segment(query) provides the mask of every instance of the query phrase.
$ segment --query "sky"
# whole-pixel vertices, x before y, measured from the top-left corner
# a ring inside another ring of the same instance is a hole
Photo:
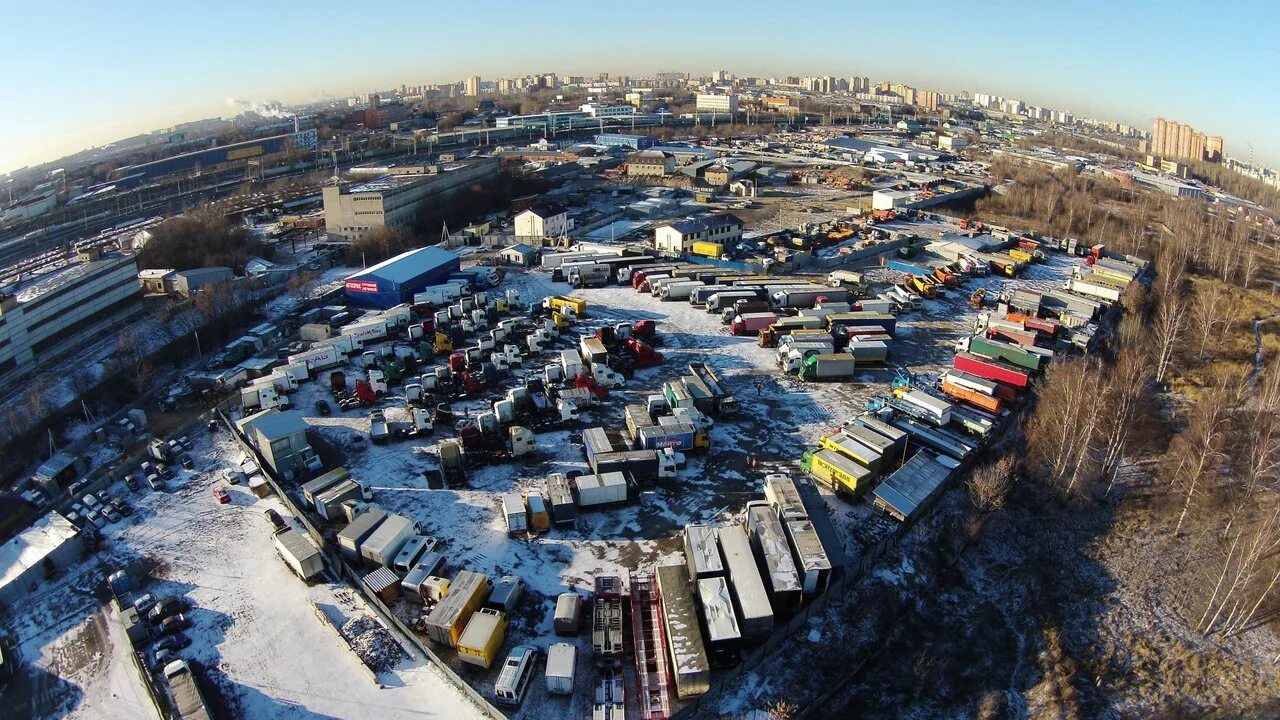
[[[1257,161],[1280,167],[1280,79],[1280,3],[1227,0],[1219,3],[1102,1],[1047,2],[1027,1],[864,3],[809,0],[601,3],[558,0],[468,6],[454,2],[384,0],[376,5],[325,0],[203,3],[148,0],[37,2],[0,0],[0,49],[8,58],[0,78],[0,173],[55,159],[65,154],[189,120],[237,114],[228,98],[295,103],[407,85],[458,81],[475,73],[487,79],[536,73],[640,75],[669,70],[706,74],[721,68],[741,76],[861,75],[946,92],[987,92],[1088,116],[1125,122],[1148,130],[1154,116],[1190,123],[1203,132],[1224,135],[1227,154],[1248,160],[1251,144]]]

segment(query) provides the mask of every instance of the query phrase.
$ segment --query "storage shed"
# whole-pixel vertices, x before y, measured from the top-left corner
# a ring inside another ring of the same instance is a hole
[[[499,253],[499,257],[503,263],[525,267],[530,267],[537,263],[538,257],[538,251],[534,248],[524,243],[518,243],[503,249]]]
[[[437,247],[425,247],[403,253],[347,277],[345,281],[346,295],[351,305],[388,309],[400,304],[411,302],[414,294],[429,286],[444,283],[452,273],[460,271],[460,261],[457,255]]]

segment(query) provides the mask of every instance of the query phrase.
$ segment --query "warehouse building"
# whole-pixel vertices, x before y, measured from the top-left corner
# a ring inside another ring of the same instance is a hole
[[[0,547],[0,607],[12,606],[30,593],[33,588],[46,577],[47,572],[63,570],[78,562],[83,557],[85,550],[83,540],[76,527],[68,520],[56,512],[50,513]]]
[[[621,147],[630,148],[636,150],[644,150],[652,147],[655,143],[654,139],[650,136],[615,133],[602,133],[595,136],[595,143],[599,145],[603,145],[607,147]]]
[[[232,270],[227,267],[215,266],[174,272],[168,280],[169,291],[188,297],[206,287],[224,282],[230,282],[234,276]]]
[[[0,382],[8,382],[77,351],[86,344],[97,341],[135,319],[143,310],[136,258],[133,254],[103,253],[96,249],[79,252],[70,263],[5,288],[0,293]]]
[[[443,283],[453,274],[460,270],[460,261],[457,255],[437,247],[426,247],[406,252],[351,275],[345,281],[346,294],[351,304],[367,307],[386,309],[411,301],[414,294],[422,291],[426,287]]]
[[[499,170],[499,158],[483,158],[468,164],[447,169],[436,174],[385,175],[360,184],[341,183],[323,188],[323,199],[326,231],[331,236],[353,240],[374,228],[406,228],[416,221],[427,204],[440,199],[452,192],[475,183],[482,183],[496,178]]]

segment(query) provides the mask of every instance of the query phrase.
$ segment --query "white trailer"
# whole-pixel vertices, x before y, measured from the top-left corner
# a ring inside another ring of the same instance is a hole
[[[575,662],[578,656],[578,648],[568,643],[555,643],[547,649],[547,692],[556,695],[573,695],[573,679]]]
[[[1120,289],[1087,282],[1073,277],[1067,279],[1063,289],[1096,298],[1112,302],[1118,301],[1122,293]]]
[[[324,572],[324,562],[321,553],[308,539],[295,529],[290,528],[277,533],[274,539],[274,543],[278,553],[285,562],[302,580],[309,581]]]
[[[469,288],[469,284],[465,281],[457,281],[450,281],[437,285],[427,287],[414,295],[413,300],[415,304],[443,305],[464,296]]]
[[[943,427],[950,423],[951,404],[934,396],[916,389],[912,389],[901,395],[902,400],[924,411],[937,426]]]
[[[504,516],[508,534],[514,535],[528,531],[528,516],[521,494],[512,492],[503,494],[501,498],[502,511]]]
[[[667,283],[662,285],[659,294],[660,300],[671,300],[688,299],[691,293],[696,289],[703,287],[705,283],[698,281],[685,281],[681,282]]]
[[[402,546],[417,530],[415,523],[408,518],[400,515],[388,515],[372,534],[361,544],[360,553],[364,559],[374,564],[386,566],[392,562]]]
[[[325,345],[315,347],[303,353],[289,356],[290,367],[297,365],[303,365],[311,372],[318,372],[339,365],[345,358],[340,348],[333,345]]]
[[[624,503],[628,498],[628,486],[623,472],[609,472],[599,475],[583,475],[573,479],[573,493],[579,508],[586,508],[596,506]]]

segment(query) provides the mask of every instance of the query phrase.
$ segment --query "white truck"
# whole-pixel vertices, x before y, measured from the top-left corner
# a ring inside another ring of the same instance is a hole
[[[257,383],[241,390],[241,403],[244,409],[262,409],[289,407],[289,397],[281,395],[269,378],[266,383]]]
[[[501,505],[508,534],[515,535],[528,532],[528,516],[522,496],[518,493],[504,493],[501,498]]]
[[[414,295],[413,300],[415,304],[442,305],[454,301],[466,294],[469,289],[469,282],[461,280],[452,280],[441,284],[427,287]]]
[[[304,581],[310,581],[324,572],[324,560],[319,550],[300,532],[291,528],[279,532],[275,535],[274,542],[277,552],[288,566]]]
[[[311,372],[317,372],[337,366],[346,358],[338,347],[331,345],[315,346],[304,353],[288,356],[289,367],[300,365],[305,367]]]

